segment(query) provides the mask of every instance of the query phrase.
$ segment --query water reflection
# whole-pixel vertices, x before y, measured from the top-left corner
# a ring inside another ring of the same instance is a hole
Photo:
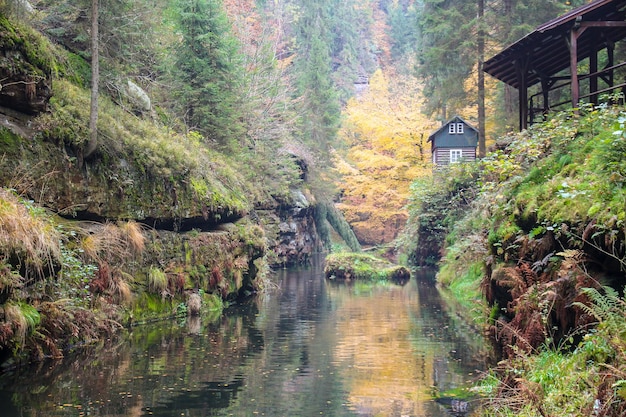
[[[483,364],[477,350],[468,341],[466,328],[462,334],[441,307],[441,301],[428,273],[402,286],[347,286],[332,284],[324,280],[320,264],[308,269],[281,271],[281,292],[260,297],[246,305],[231,309],[218,323],[205,323],[197,319],[181,323],[167,322],[136,328],[124,339],[86,355],[72,358],[61,364],[45,364],[0,378],[0,399],[3,405],[2,416],[247,416],[446,416],[445,409],[430,399],[433,390],[445,391],[464,385]]]

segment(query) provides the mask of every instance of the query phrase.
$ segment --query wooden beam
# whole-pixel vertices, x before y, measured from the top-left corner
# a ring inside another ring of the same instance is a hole
[[[586,27],[584,28],[591,27],[626,27],[626,21],[582,21],[578,23],[579,27]]]

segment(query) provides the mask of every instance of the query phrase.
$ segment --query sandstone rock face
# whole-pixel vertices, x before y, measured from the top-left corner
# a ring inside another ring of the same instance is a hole
[[[51,82],[50,77],[45,75],[26,60],[21,51],[12,49],[5,49],[0,51],[0,105],[17,111],[32,115],[38,114],[47,110],[48,102],[51,96]]]
[[[135,109],[140,113],[149,112],[152,110],[151,100],[148,94],[139,86],[130,80],[127,80],[124,90],[129,100]]]
[[[30,115],[35,115],[47,110],[49,100],[52,94],[51,85],[51,75],[55,66],[55,58],[50,52],[50,45],[35,32],[12,25],[6,17],[0,15],[0,106]],[[29,2],[20,1],[15,4],[27,14],[29,8]]]
[[[391,242],[396,238],[406,223],[407,219],[407,215],[403,213],[398,213],[384,218],[368,216],[363,220],[350,222],[355,234],[362,245],[379,245]]]
[[[268,247],[275,255],[272,263],[274,267],[299,265],[308,263],[313,254],[320,251],[322,244],[318,235],[315,223],[315,208],[312,204],[312,196],[307,197],[301,190],[293,190],[291,200],[273,209],[256,210],[260,223],[265,230],[268,241]]]

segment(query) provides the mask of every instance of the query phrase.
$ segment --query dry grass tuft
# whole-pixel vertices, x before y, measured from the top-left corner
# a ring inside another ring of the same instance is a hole
[[[145,248],[145,238],[140,224],[134,221],[129,221],[116,224],[108,222],[103,224],[96,223],[92,225],[84,231],[85,235],[81,242],[81,246],[86,256],[98,262],[115,260],[120,263],[133,258],[137,255],[142,253]]]
[[[165,296],[168,292],[168,278],[165,272],[158,268],[153,266],[149,269],[148,274],[148,288],[151,292]]]
[[[52,270],[54,265],[59,263],[60,255],[60,234],[45,212],[41,209],[35,209],[23,202],[13,193],[5,189],[0,189],[0,246],[1,252],[12,258],[16,258],[17,263],[24,267],[25,275],[35,274],[42,278],[45,269]]]
[[[146,239],[143,233],[142,225],[134,221],[118,222],[118,226],[123,235],[125,241],[129,247],[134,253],[139,254],[143,252],[145,248],[145,243]]]
[[[114,301],[121,304],[128,304],[132,301],[133,295],[132,288],[128,282],[133,277],[123,272],[118,267],[111,267],[107,262],[101,262],[98,266],[98,272],[95,279],[90,283],[91,289],[94,293],[104,295],[108,297],[110,301]]]

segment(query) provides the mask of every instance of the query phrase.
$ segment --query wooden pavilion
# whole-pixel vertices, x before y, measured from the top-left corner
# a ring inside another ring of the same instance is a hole
[[[518,90],[519,98],[519,124],[520,130],[527,128],[534,120],[537,115],[544,116],[549,110],[571,103],[576,108],[582,99],[597,105],[600,94],[611,92],[626,86],[625,79],[618,80],[619,69],[626,66],[626,62],[615,63],[615,45],[626,37],[626,0],[596,0],[573,10],[540,26],[484,63],[484,71]],[[578,69],[584,67],[586,72],[581,74]],[[589,65],[579,65],[583,61]]]

